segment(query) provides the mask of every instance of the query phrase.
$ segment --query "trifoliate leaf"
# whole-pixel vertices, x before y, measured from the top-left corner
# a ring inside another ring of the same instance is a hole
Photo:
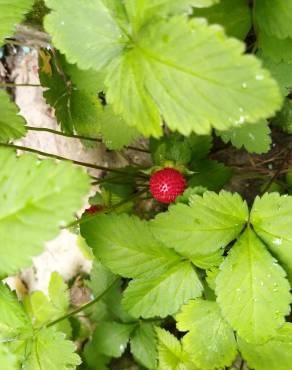
[[[291,323],[285,323],[278,331],[275,337],[269,341],[263,344],[259,344],[249,343],[240,338],[238,338],[240,352],[241,352],[244,358],[248,363],[249,366],[257,370],[286,370],[291,367],[292,357],[292,327]]]
[[[14,293],[11,292],[7,286],[2,283],[0,285],[0,336],[1,342],[9,341],[15,338],[18,334],[22,332],[29,331],[31,327],[28,317],[25,312],[21,304],[17,299]]]
[[[232,176],[232,170],[226,166],[222,163],[212,160],[205,159],[205,160],[196,161],[192,163],[191,168],[195,173],[188,181],[188,185],[193,187],[202,186],[214,191],[220,190],[230,179]]]
[[[68,287],[65,283],[62,277],[56,272],[52,272],[50,281],[48,289],[49,293],[50,300],[53,306],[60,312],[60,317],[63,313],[64,315],[68,309],[70,302]]]
[[[202,197],[196,195],[190,198],[190,205],[178,204],[169,208],[168,212],[159,214],[151,224],[153,231],[157,237],[167,245],[173,248],[179,253],[191,258],[197,255],[207,255],[229,244],[239,234],[248,218],[248,209],[246,204],[238,194],[233,194],[223,191],[218,194],[211,192],[205,192]]]
[[[217,133],[222,139],[226,143],[231,141],[232,145],[239,149],[243,146],[248,152],[260,154],[268,152],[270,148],[272,140],[270,135],[271,131],[267,121],[262,120],[257,123],[251,124],[247,123],[235,128],[233,128],[227,131],[217,131]]]
[[[292,53],[291,49],[292,45],[292,38],[279,39],[279,38],[269,35],[263,32],[260,32],[258,38],[258,44],[260,52],[265,58],[269,58],[275,63],[285,62],[292,64]]]
[[[158,370],[196,370],[197,368],[191,360],[189,355],[183,350],[181,344],[179,340],[169,332],[165,330],[160,328],[156,328],[156,332],[158,337],[159,343],[158,347],[159,359],[159,363]]]
[[[214,24],[218,24],[222,25],[225,29],[226,33],[230,36],[236,37],[244,40],[251,27],[251,10],[248,4],[245,0],[221,0],[219,4],[215,4],[214,6],[204,9],[195,9],[193,14],[197,17],[202,17],[207,18],[208,22]]]
[[[2,369],[9,370],[19,370],[19,366],[17,363],[17,358],[5,345],[1,344],[0,345],[0,362]]]
[[[199,368],[208,370],[211,369],[223,368],[231,365],[235,358],[237,353],[237,346],[233,331],[232,329],[222,316],[220,309],[216,302],[207,301],[200,299],[191,301],[183,307],[180,313],[176,316],[177,324],[177,328],[181,331],[190,331],[184,336],[182,341],[183,347],[190,355]]]
[[[290,92],[292,88],[292,64],[288,64],[283,62],[275,63],[271,58],[263,57],[262,55],[263,64],[265,68],[269,69],[273,77],[277,81],[280,88],[283,96],[287,96]]]
[[[168,270],[170,267],[179,263],[180,257],[173,251],[154,238],[146,221],[143,221],[135,217],[130,217],[126,214],[116,215],[100,215],[92,220],[81,225],[81,231],[87,242],[93,249],[94,254],[109,268],[115,273],[131,278],[138,277],[146,273],[150,273],[154,271],[158,274]]]
[[[104,107],[99,119],[100,130],[104,144],[111,150],[121,150],[125,146],[129,144],[134,140],[137,139],[140,134],[135,128],[128,126],[121,116],[116,115],[113,111],[111,107],[108,105]]]
[[[56,57],[46,52],[47,57],[50,58],[51,74],[44,70],[44,58],[40,59],[41,63],[40,70],[41,68],[40,79],[43,86],[47,88],[43,94],[46,100],[55,110],[56,117],[63,131],[71,133],[75,130],[79,133],[85,135],[97,136],[100,130],[99,121],[99,117],[102,113],[102,106],[97,94],[98,90],[98,73],[92,70],[86,71],[81,71],[74,65],[69,65],[63,56],[58,53]],[[91,84],[96,81],[96,91]],[[85,82],[89,80],[88,85]]]
[[[31,350],[24,364],[24,368],[28,370],[50,370],[54,369],[63,370],[68,370],[75,369],[75,367],[81,363],[79,356],[75,352],[75,346],[72,342],[65,339],[65,335],[54,330],[54,328],[44,328],[36,334],[31,344]]]
[[[285,277],[285,272],[270,255],[261,241],[251,229],[247,229],[230,251],[228,256],[220,267],[220,272],[216,280],[216,293],[218,298],[218,302],[224,316],[237,332],[239,336],[251,342],[255,342],[259,343],[267,340],[276,334],[277,330],[284,322],[284,316],[290,312],[289,305],[291,301],[289,290],[289,284]]]
[[[189,300],[200,296],[202,291],[202,285],[192,265],[188,262],[181,262],[162,274],[152,276],[150,272],[147,276],[132,280],[125,291],[123,299],[123,304],[126,310],[134,317],[139,317],[148,318],[156,316],[164,317],[177,312],[181,305]],[[173,298],[175,295],[175,301]]]
[[[1,205],[0,212],[0,240],[1,258],[0,275],[5,276],[17,272],[19,268],[27,266],[30,262],[32,257],[40,253],[45,242],[57,236],[60,226],[65,224],[72,220],[74,212],[78,210],[83,204],[83,198],[89,190],[88,176],[81,170],[76,168],[69,162],[56,163],[52,160],[44,160],[40,162],[35,155],[24,155],[17,157],[14,152],[6,149],[0,149],[0,156],[0,201]]]
[[[251,213],[251,222],[256,232],[260,237],[268,246],[271,251],[284,266],[288,273],[291,280],[292,278],[292,237],[291,233],[292,225],[292,196],[281,196],[277,193],[272,193],[270,194],[264,194],[262,198],[257,197],[254,203]]]
[[[25,15],[25,14],[29,12],[33,5],[34,0],[0,0],[0,46],[4,41],[5,37],[13,36],[14,30],[16,25],[21,22]],[[1,111],[2,113],[2,108]]]
[[[127,345],[130,335],[133,330],[135,326],[134,324],[122,324],[114,322],[101,322],[97,327],[93,335],[92,341],[98,353],[111,357],[120,357],[126,349]]]
[[[285,132],[289,134],[292,134],[292,102],[290,99],[286,99],[282,109],[276,116],[273,120],[273,124],[279,127]],[[291,66],[291,73],[292,71],[292,64]],[[292,79],[291,81],[291,87],[292,85]]]
[[[243,44],[234,39],[228,39],[219,26],[209,26],[200,19],[189,19],[185,16],[175,16],[168,18],[157,18],[140,29],[135,17],[130,17],[132,24],[125,23],[125,16],[122,21],[100,0],[94,0],[89,4],[81,4],[76,0],[71,1],[69,6],[65,1],[47,0],[47,3],[54,11],[45,18],[45,27],[52,36],[55,45],[65,54],[71,64],[76,62],[83,69],[93,68],[99,70],[107,65],[107,76],[105,82],[108,103],[112,104],[115,112],[122,115],[128,125],[136,128],[145,135],[158,137],[162,134],[161,115],[172,131],[176,130],[185,135],[195,132],[199,134],[209,134],[212,126],[220,130],[228,129],[242,119],[252,123],[272,115],[281,103],[281,97],[275,83],[254,57],[243,54]],[[139,11],[140,4],[133,3],[133,12]]]
[[[290,1],[282,0],[260,0],[255,2],[254,6],[255,18],[257,26],[267,34],[276,36],[281,39],[288,37],[292,37],[292,4]]]
[[[17,107],[14,103],[10,101],[8,94],[4,91],[0,89],[0,109],[1,113],[0,122],[0,141],[8,141],[12,139],[16,139],[21,137],[25,135],[26,130],[25,125],[25,121],[22,117],[18,115],[19,111]],[[1,7],[1,0],[0,1],[0,9]],[[1,19],[0,22],[1,25]],[[1,10],[0,13],[1,15]]]
[[[141,323],[135,330],[132,334],[130,340],[131,352],[136,360],[148,369],[156,369],[157,355],[156,340],[156,336],[153,324],[147,323]]]

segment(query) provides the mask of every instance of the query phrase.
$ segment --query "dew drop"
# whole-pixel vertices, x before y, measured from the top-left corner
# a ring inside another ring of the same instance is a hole
[[[255,79],[258,81],[259,81],[264,79],[264,76],[260,74],[256,75]]]
[[[255,140],[255,136],[251,133],[248,134],[248,135],[251,140]]]
[[[245,83],[242,83],[241,87],[242,85],[242,88],[246,89],[244,88],[247,88],[247,83],[243,82]]]
[[[274,245],[279,246],[282,244],[282,239],[276,238],[278,239],[274,239],[273,242]]]
[[[61,26],[64,26],[65,24],[64,20],[63,22],[62,20],[60,23]]]
[[[237,288],[236,291],[239,292],[242,290],[239,288]]]
[[[262,280],[260,283],[261,286],[264,286],[264,282]]]

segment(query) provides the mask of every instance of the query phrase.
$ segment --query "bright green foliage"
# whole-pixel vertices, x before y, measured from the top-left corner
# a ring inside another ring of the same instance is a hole
[[[288,282],[285,278],[285,272],[267,251],[264,244],[251,229],[247,229],[230,251],[228,256],[220,267],[220,272],[216,280],[216,292],[218,299],[218,303],[224,316],[227,320],[237,332],[240,337],[252,342],[262,342],[267,340],[275,335],[278,329],[284,322],[284,318],[289,312],[289,304],[291,300],[289,291],[290,287]]]
[[[97,352],[104,355],[112,357],[120,357],[125,350],[131,333],[136,325],[130,324],[122,324],[114,322],[101,322],[97,327],[93,335],[92,341],[92,345],[95,346]]]
[[[1,342],[9,341],[9,339],[12,339],[17,336],[19,332],[30,332],[31,326],[28,317],[25,312],[22,306],[18,301],[15,295],[11,293],[7,286],[1,283],[0,288],[0,336]]]
[[[269,341],[263,344],[259,344],[249,343],[239,338],[239,348],[242,354],[247,361],[249,366],[257,370],[286,370],[290,369],[292,360],[292,327],[291,323],[287,323],[279,329],[275,337]]]
[[[25,125],[25,121],[22,117],[18,115],[19,110],[15,104],[10,101],[8,94],[4,91],[0,89],[0,109],[1,113],[0,122],[0,137],[1,141],[8,141],[11,139],[16,139],[21,137],[25,135],[26,130]],[[1,2],[0,5],[1,8]],[[1,19],[0,22],[1,25]],[[1,15],[1,10],[0,13]]]
[[[219,307],[216,302],[207,301],[200,299],[190,301],[187,305],[183,306],[181,312],[176,316],[177,324],[177,328],[181,331],[188,331],[189,333],[184,336],[182,341],[183,347],[190,355],[199,368],[207,370],[221,368],[231,365],[237,354],[237,346],[232,328],[229,325],[222,316]]]
[[[209,270],[206,271],[206,282],[207,282],[209,287],[213,290],[215,290],[216,286],[216,280],[217,276],[220,271],[218,267],[214,267]]]
[[[148,369],[156,369],[157,356],[156,337],[155,331],[153,325],[149,323],[142,323],[138,326],[137,326],[131,336],[130,342],[131,348],[131,352],[136,360]]]
[[[158,370],[196,370],[197,368],[193,362],[188,354],[183,350],[180,342],[177,338],[167,331],[160,328],[156,328],[156,332],[158,337],[159,343],[158,347],[159,357],[159,363]]]
[[[221,0],[219,4],[215,4],[215,5],[209,8],[203,9],[195,9],[193,14],[197,17],[203,17],[207,18],[208,22],[214,24],[219,24],[224,26],[226,33],[230,36],[236,37],[244,40],[251,27],[251,10],[246,0]]]
[[[243,47],[241,43],[233,39],[227,39],[220,27],[207,25],[199,19],[188,20],[185,16],[175,16],[165,19],[151,17],[152,22],[147,22],[147,13],[141,13],[147,3],[128,2],[123,6],[110,4],[110,10],[106,8],[105,3],[99,0],[81,4],[75,0],[69,4],[65,1],[47,0],[47,5],[54,10],[45,20],[45,27],[52,35],[55,45],[65,54],[70,63],[77,63],[83,69],[95,68],[97,71],[107,65],[105,84],[108,102],[112,104],[115,112],[121,114],[129,126],[135,127],[146,136],[152,135],[157,137],[161,135],[161,115],[172,130],[176,130],[186,135],[193,131],[200,134],[209,134],[212,124],[215,128],[223,130],[243,121],[254,122],[272,115],[282,102],[277,87],[266,71],[262,69],[256,59],[251,56],[242,55]],[[125,11],[132,24],[127,25]],[[132,28],[130,37],[125,30]]]
[[[125,277],[134,278],[156,271],[158,273],[167,271],[170,267],[179,263],[180,257],[173,251],[154,238],[147,223],[135,217],[130,217],[125,214],[117,216],[112,214],[107,216],[103,215],[98,216],[94,219],[81,225],[81,230],[88,244],[92,247],[95,254],[102,262],[115,273],[119,274]]]
[[[248,152],[260,154],[268,152],[272,141],[270,135],[270,129],[266,120],[262,120],[257,123],[251,124],[245,124],[241,126],[231,129],[227,131],[217,132],[217,133],[222,139],[226,143],[231,141],[232,145],[239,149],[243,146]]]
[[[269,35],[265,34],[264,32],[260,32],[258,39],[259,48],[262,53],[264,57],[268,57],[275,63],[285,62],[291,64],[292,62],[292,53],[291,49],[292,45],[292,38],[280,39],[276,37]]]
[[[63,370],[71,370],[81,363],[79,356],[74,353],[75,349],[75,345],[71,342],[65,339],[65,335],[54,330],[54,328],[43,328],[35,337],[31,344],[31,351],[29,356],[25,362],[24,368],[28,370],[50,370],[54,369]]]
[[[220,249],[210,254],[203,254],[201,255],[197,254],[193,256],[192,256],[191,260],[193,264],[202,269],[208,269],[215,266],[219,266],[223,260],[223,251],[224,250]]]
[[[122,117],[115,114],[110,106],[105,106],[102,111],[102,113],[99,118],[100,130],[104,144],[111,150],[119,150],[130,143],[134,140],[139,136],[139,132],[134,128],[128,126]]]
[[[255,230],[260,237],[268,246],[270,250],[284,266],[289,274],[289,278],[292,278],[292,237],[291,233],[292,225],[292,219],[291,215],[292,211],[292,196],[281,196],[277,193],[273,193],[271,194],[264,194],[262,198],[257,197],[254,203],[251,213],[251,221]]]
[[[173,248],[179,253],[191,258],[192,256],[209,254],[219,249],[224,247],[230,242],[239,234],[248,218],[248,210],[246,204],[239,195],[222,191],[218,194],[211,192],[206,192],[201,196],[196,195],[190,198],[190,205],[178,204],[170,207],[168,212],[159,214],[151,224],[154,234],[167,245]]]
[[[2,44],[5,38],[9,36],[13,36],[14,30],[16,25],[21,22],[25,14],[33,7],[34,0],[0,0],[0,45]],[[2,108],[1,111],[2,113]]]
[[[28,309],[31,314],[32,318],[34,322],[35,326],[40,326],[66,314],[69,307],[69,294],[67,285],[63,281],[62,277],[56,272],[52,272],[48,290],[49,294],[48,298],[43,292],[39,291],[34,292],[27,300]]]
[[[198,161],[197,160],[192,163],[191,168],[195,173],[188,181],[188,185],[194,187],[201,186],[205,187],[209,190],[216,191],[220,190],[230,179],[232,176],[232,170],[228,167],[227,167],[222,163],[212,160],[205,159],[205,160],[202,159]],[[212,176],[209,176],[211,172]]]
[[[56,163],[51,160],[38,161],[37,157],[33,155],[23,155],[18,158],[12,150],[0,149],[0,201],[1,205],[0,212],[0,221],[1,257],[0,276],[6,276],[15,272],[20,268],[27,266],[31,260],[31,257],[41,252],[44,242],[53,239],[58,233],[60,226],[65,224],[72,220],[73,212],[78,210],[82,205],[82,198],[89,190],[88,177],[82,170],[76,168],[69,162]]]
[[[125,308],[132,316],[137,317],[141,316],[144,318],[148,318],[156,316],[165,317],[170,314],[176,313],[182,304],[186,302],[191,298],[195,298],[201,296],[202,289],[202,285],[194,269],[189,262],[181,262],[162,274],[157,275],[149,274],[144,279],[143,277],[133,280],[129,283],[128,287],[124,293],[123,304]]]
[[[17,370],[20,368],[18,367],[16,358],[9,350],[5,345],[1,344],[0,347],[0,363],[2,368],[6,370]]]
[[[256,21],[259,28],[269,35],[273,35],[281,39],[292,37],[292,5],[291,1],[283,0],[257,0],[255,3],[255,9]]]

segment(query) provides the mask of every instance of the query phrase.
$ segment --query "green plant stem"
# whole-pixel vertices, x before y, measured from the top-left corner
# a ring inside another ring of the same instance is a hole
[[[41,85],[39,84],[22,84],[6,83],[0,83],[0,87],[6,88],[23,87],[41,87]]]
[[[126,175],[127,173],[124,171],[114,168],[106,167],[90,163],[82,162],[70,159],[57,155],[40,151],[32,148],[11,144],[4,143],[0,143],[0,146],[10,148],[21,150],[38,154],[39,155],[64,161],[68,161],[80,166],[106,171],[116,173],[122,174]]]
[[[97,142],[102,142],[102,139],[90,137],[83,136],[79,135],[63,133],[63,132],[55,130],[49,128],[35,127],[30,126],[26,126],[29,131],[37,131],[46,132],[62,136],[77,139],[90,141]],[[131,146],[127,146],[126,149],[129,149],[142,152],[149,153],[149,151],[145,149]]]
[[[119,280],[119,276],[118,278],[115,278],[109,286],[99,295],[96,298],[89,302],[81,306],[67,314],[63,316],[62,316],[55,320],[47,324],[46,327],[50,327],[55,325],[75,315],[93,305],[102,299],[118,281]]]

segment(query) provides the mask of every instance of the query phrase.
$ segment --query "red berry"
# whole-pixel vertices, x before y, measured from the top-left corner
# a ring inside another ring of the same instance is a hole
[[[93,205],[91,206],[84,211],[88,214],[94,214],[100,212],[102,212],[104,209],[104,207],[102,206]]]
[[[158,201],[162,203],[169,203],[174,202],[177,197],[183,193],[186,187],[186,181],[180,172],[173,168],[165,168],[158,171],[153,174],[150,179],[150,191],[154,198]]]

